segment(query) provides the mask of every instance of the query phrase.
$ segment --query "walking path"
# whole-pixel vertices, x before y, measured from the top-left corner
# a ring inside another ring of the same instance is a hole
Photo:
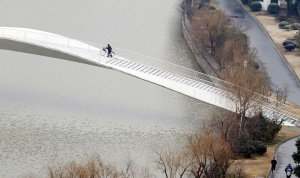
[[[276,150],[275,154],[275,158],[277,161],[276,169],[275,169],[274,173],[270,173],[269,178],[286,178],[285,171],[284,171],[286,166],[289,164],[290,164],[293,166],[295,166],[295,164],[291,156],[293,153],[297,151],[295,144],[295,142],[297,138],[293,138],[279,145]],[[293,174],[292,177],[295,177]]]

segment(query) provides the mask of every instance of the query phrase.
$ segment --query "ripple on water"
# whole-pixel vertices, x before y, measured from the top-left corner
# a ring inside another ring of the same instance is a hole
[[[129,119],[125,121],[96,118],[58,117],[54,115],[45,117],[38,115],[23,114],[22,112],[15,114],[10,114],[6,112],[1,114],[0,127],[1,132],[0,137],[0,153],[1,159],[0,166],[1,170],[0,175],[5,177],[16,176],[30,172],[41,173],[55,160],[59,160],[62,162],[67,162],[73,160],[81,160],[86,155],[97,153],[101,155],[106,160],[120,163],[127,160],[128,154],[137,163],[142,166],[152,165],[153,149],[168,145],[181,146],[185,143],[186,132],[175,125],[168,125],[164,122],[148,122],[132,123]]]

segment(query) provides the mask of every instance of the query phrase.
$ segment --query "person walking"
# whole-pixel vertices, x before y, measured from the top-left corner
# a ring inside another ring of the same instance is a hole
[[[112,48],[109,43],[106,48],[108,51],[107,57],[109,57],[111,53],[112,49]]]
[[[287,165],[285,169],[286,175],[286,177],[289,178],[291,177],[293,170],[293,166],[292,168],[291,164],[288,164],[288,167]]]
[[[275,159],[275,157],[273,157],[273,159],[271,161],[271,170],[272,174],[274,170],[275,171],[276,166],[277,162]]]

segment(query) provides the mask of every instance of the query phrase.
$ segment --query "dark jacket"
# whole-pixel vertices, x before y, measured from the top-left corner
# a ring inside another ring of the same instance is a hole
[[[289,172],[293,172],[293,167],[291,165],[287,165],[289,166],[286,166],[285,171],[286,172],[291,171]]]
[[[110,53],[112,51],[112,47],[108,44],[107,49]]]

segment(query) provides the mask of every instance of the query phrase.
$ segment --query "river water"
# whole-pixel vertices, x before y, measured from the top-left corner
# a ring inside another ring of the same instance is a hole
[[[0,50],[0,177],[16,177],[31,172],[42,175],[48,166],[57,162],[80,161],[95,153],[100,154],[103,159],[120,165],[129,157],[142,166],[151,166],[153,162],[153,150],[169,146],[180,148],[186,143],[188,134],[195,129],[201,120],[206,118],[215,107],[167,89],[113,70],[52,58],[10,51]],[[195,62],[181,33],[180,24],[181,20],[177,0],[153,0],[149,1],[131,0],[92,0],[88,1],[34,0],[21,1],[17,0],[11,0],[1,4],[0,9],[1,14],[0,18],[1,26],[30,28],[54,33],[76,39],[103,44],[110,43],[114,47],[125,49],[178,64],[196,70],[200,70]]]

